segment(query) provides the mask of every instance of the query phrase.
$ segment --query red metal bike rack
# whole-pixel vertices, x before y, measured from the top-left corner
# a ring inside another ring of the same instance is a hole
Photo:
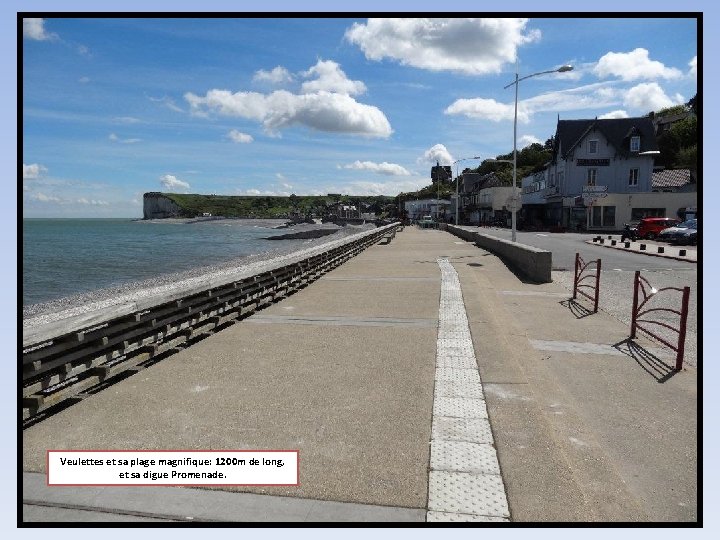
[[[634,281],[634,292],[630,338],[635,338],[638,329],[644,332],[677,352],[675,371],[681,371],[683,362],[690,287],[668,287],[657,290],[646,279],[640,275],[640,271],[636,271]],[[669,290],[682,291],[682,302],[680,311],[668,308],[652,308],[643,310],[643,308],[650,299],[660,292]],[[653,312],[669,312],[680,316],[680,324],[679,329],[661,321],[639,318]],[[673,344],[644,327],[640,323],[658,325],[678,333],[678,344]],[[639,293],[642,293],[642,300],[639,304]]]
[[[575,262],[575,270],[573,294],[573,299],[576,299],[578,294],[582,295],[590,300],[594,301],[594,313],[598,312],[599,289],[601,266],[601,259],[586,262],[580,257],[579,253],[576,253]],[[584,275],[583,274],[591,264],[596,264],[596,271],[594,275],[588,273]],[[594,289],[594,296],[593,296],[580,289]],[[582,282],[588,279],[594,279],[594,285]]]

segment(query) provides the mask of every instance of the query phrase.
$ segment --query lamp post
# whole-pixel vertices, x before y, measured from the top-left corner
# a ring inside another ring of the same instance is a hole
[[[573,67],[569,65],[564,65],[556,69],[543,71],[531,74],[523,77],[519,77],[517,66],[516,64],[515,80],[504,87],[506,89],[513,85],[515,86],[514,122],[513,151],[513,185],[514,191],[517,187],[517,118],[518,96],[518,90],[519,82],[538,75],[553,73],[560,73],[572,71]],[[517,204],[513,202],[512,211],[512,241],[516,242],[516,220]],[[514,192],[513,201],[517,198]]]
[[[470,158],[461,158],[453,162],[453,165],[455,165],[456,171],[456,194],[455,217],[455,225],[458,226],[459,214],[459,207],[458,209],[459,201],[459,176],[457,163],[467,160],[477,160],[482,158],[478,156],[475,156]]]

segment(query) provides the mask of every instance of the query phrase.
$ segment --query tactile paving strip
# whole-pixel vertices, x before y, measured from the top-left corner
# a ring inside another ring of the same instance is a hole
[[[436,440],[432,442],[431,465],[431,470],[439,470],[499,475],[500,473],[497,457],[495,450],[490,444],[481,444],[462,441],[454,441]]]
[[[464,514],[444,512],[430,511],[427,514],[427,522],[509,522],[510,520],[506,518],[486,516],[482,516],[470,514]]]
[[[436,380],[435,385],[435,396],[450,397],[459,397],[480,399],[484,398],[482,387],[477,381],[473,381],[465,379],[447,381],[443,380]]]
[[[433,440],[439,440],[450,441],[454,440],[488,444],[489,445],[493,443],[493,438],[488,419],[480,418],[463,418],[435,417],[432,426],[432,436]]]
[[[459,280],[456,272],[447,259],[437,259],[441,272],[441,289],[436,364],[436,379],[433,415],[427,521],[440,522],[467,521],[509,521],[509,510],[489,422]]]
[[[440,396],[435,396],[433,407],[433,416],[451,417],[460,418],[488,418],[487,412],[484,400],[472,398],[460,398]]]
[[[428,509],[436,511],[484,516],[509,517],[509,512],[501,475],[491,475],[444,471],[430,471],[429,482],[429,494]]]
[[[437,367],[435,377],[436,381],[447,381],[462,380],[475,381],[479,386],[480,382],[479,372],[475,366],[474,369],[465,369],[443,368]]]

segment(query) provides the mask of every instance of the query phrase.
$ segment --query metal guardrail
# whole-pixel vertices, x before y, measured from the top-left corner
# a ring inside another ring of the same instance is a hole
[[[677,352],[675,371],[681,371],[683,362],[689,301],[690,287],[668,287],[656,289],[650,284],[648,280],[640,275],[640,271],[635,271],[634,286],[630,339],[636,338],[637,330],[642,331]],[[681,307],[679,311],[675,309],[665,308],[646,308],[646,303],[662,291],[678,291],[682,293]],[[678,333],[678,343],[671,343],[642,325],[648,324],[656,325]],[[679,316],[679,329],[663,321],[645,318],[648,314],[657,312],[668,312]],[[642,294],[642,300],[638,297]]]
[[[123,307],[70,322],[48,324],[46,328],[34,329],[23,338],[22,372],[23,389],[22,396],[23,420],[31,420],[44,411],[68,399],[81,398],[96,387],[145,367],[297,291],[378,241],[399,226],[395,223],[367,232],[352,236],[338,246],[266,271],[226,282],[173,299],[161,298],[155,303],[151,299],[140,308],[128,313]]]
[[[572,299],[575,300],[579,294],[593,301],[594,303],[594,313],[597,313],[598,308],[600,285],[601,259],[585,262],[580,255],[576,252],[575,263],[575,271],[574,278],[573,295]],[[589,267],[594,264],[596,266],[594,275],[588,272]],[[594,295],[591,295],[581,289],[589,289],[594,291]],[[594,285],[589,283],[583,283],[583,281],[594,279]]]

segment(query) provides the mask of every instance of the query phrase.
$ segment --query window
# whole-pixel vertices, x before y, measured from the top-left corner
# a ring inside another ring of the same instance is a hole
[[[557,175],[557,183],[558,187],[562,183],[564,175],[564,172],[558,172]],[[556,184],[551,184],[554,185]]]
[[[590,186],[594,186],[596,185],[597,173],[597,169],[592,168],[587,170],[587,185]]]
[[[549,186],[554,186],[555,184],[554,173],[551,173],[549,177]]]
[[[593,227],[615,227],[615,214],[616,206],[592,206],[592,211],[591,218]]]
[[[588,153],[591,154],[596,154],[598,150],[598,140],[589,140],[588,143]]]
[[[648,217],[664,217],[666,214],[666,208],[632,208],[631,213],[631,221],[638,221],[641,219]]]
[[[632,136],[630,142],[630,151],[633,152],[639,152],[640,150],[640,137],[638,136]]]
[[[603,226],[607,227],[611,226],[615,226],[615,206],[603,206],[603,216],[602,218],[603,222]]]
[[[629,170],[629,181],[628,185],[631,187],[637,187],[638,183],[639,169],[635,168]]]

